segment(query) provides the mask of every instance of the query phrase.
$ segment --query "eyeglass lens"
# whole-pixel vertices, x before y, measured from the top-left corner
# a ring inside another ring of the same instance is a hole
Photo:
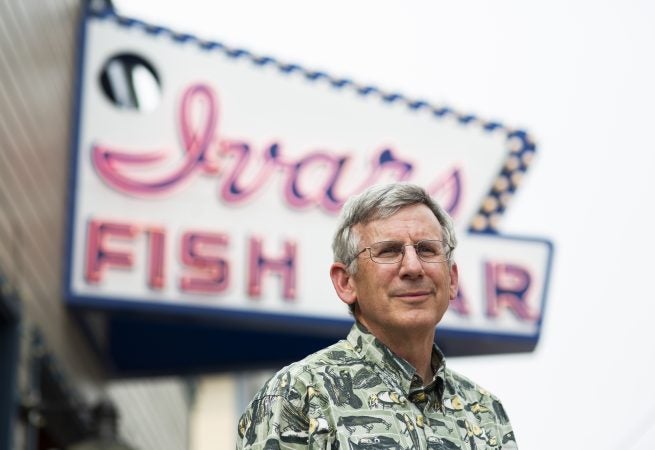
[[[397,241],[386,241],[375,243],[370,246],[370,254],[374,262],[387,263],[392,263],[399,262],[404,255],[406,247],[410,246],[414,247],[418,257],[425,262],[442,262],[447,260],[447,254],[444,250],[444,244],[438,240],[423,240],[413,244],[407,244]]]

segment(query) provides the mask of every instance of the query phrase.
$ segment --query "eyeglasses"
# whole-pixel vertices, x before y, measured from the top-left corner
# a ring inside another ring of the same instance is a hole
[[[370,258],[374,262],[380,264],[394,264],[400,262],[403,258],[405,254],[405,247],[413,246],[419,259],[424,262],[431,263],[442,263],[448,261],[451,255],[452,246],[440,240],[422,240],[412,244],[407,244],[397,241],[385,241],[374,243],[370,247],[366,247],[357,253],[357,257],[368,249]]]

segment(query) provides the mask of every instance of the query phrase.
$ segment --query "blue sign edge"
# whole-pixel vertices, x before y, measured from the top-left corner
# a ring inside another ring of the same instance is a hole
[[[306,329],[314,334],[325,334],[332,335],[335,329],[342,330],[345,325],[352,324],[352,319],[327,319],[323,317],[282,314],[239,310],[235,309],[194,305],[185,306],[176,304],[154,303],[135,298],[93,297],[72,294],[68,288],[67,304],[72,308],[101,312],[122,313],[146,313],[156,317],[175,316],[179,318],[195,319],[202,318],[202,322],[211,322],[215,324],[224,324],[232,326],[238,324],[247,328],[257,329],[262,326],[268,329],[285,329],[290,326],[297,330]],[[487,233],[498,239],[538,243],[546,245],[548,253],[540,309],[542,313],[537,321],[537,332],[532,336],[524,334],[512,333],[497,333],[481,332],[457,329],[446,327],[437,328],[439,334],[449,334],[461,336],[490,336],[508,338],[539,338],[546,304],[551,273],[554,250],[552,242],[545,239]]]

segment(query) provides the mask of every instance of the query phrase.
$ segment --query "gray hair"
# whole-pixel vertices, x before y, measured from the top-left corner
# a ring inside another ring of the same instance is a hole
[[[339,225],[335,234],[332,245],[334,261],[343,263],[347,268],[348,273],[353,274],[357,273],[357,254],[360,236],[352,230],[357,224],[366,224],[372,221],[387,218],[395,214],[403,207],[420,204],[426,205],[434,214],[441,226],[444,241],[451,247],[449,265],[452,265],[452,255],[457,243],[452,219],[444,209],[420,186],[407,183],[392,183],[381,185],[375,185],[358,195],[352,197],[344,204],[339,221]]]

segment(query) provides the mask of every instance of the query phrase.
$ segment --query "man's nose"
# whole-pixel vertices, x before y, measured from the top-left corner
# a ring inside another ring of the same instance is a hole
[[[421,261],[417,254],[416,249],[413,245],[405,245],[403,255],[401,262],[400,271],[400,277],[404,276],[413,277],[419,276],[423,274],[423,266]]]

